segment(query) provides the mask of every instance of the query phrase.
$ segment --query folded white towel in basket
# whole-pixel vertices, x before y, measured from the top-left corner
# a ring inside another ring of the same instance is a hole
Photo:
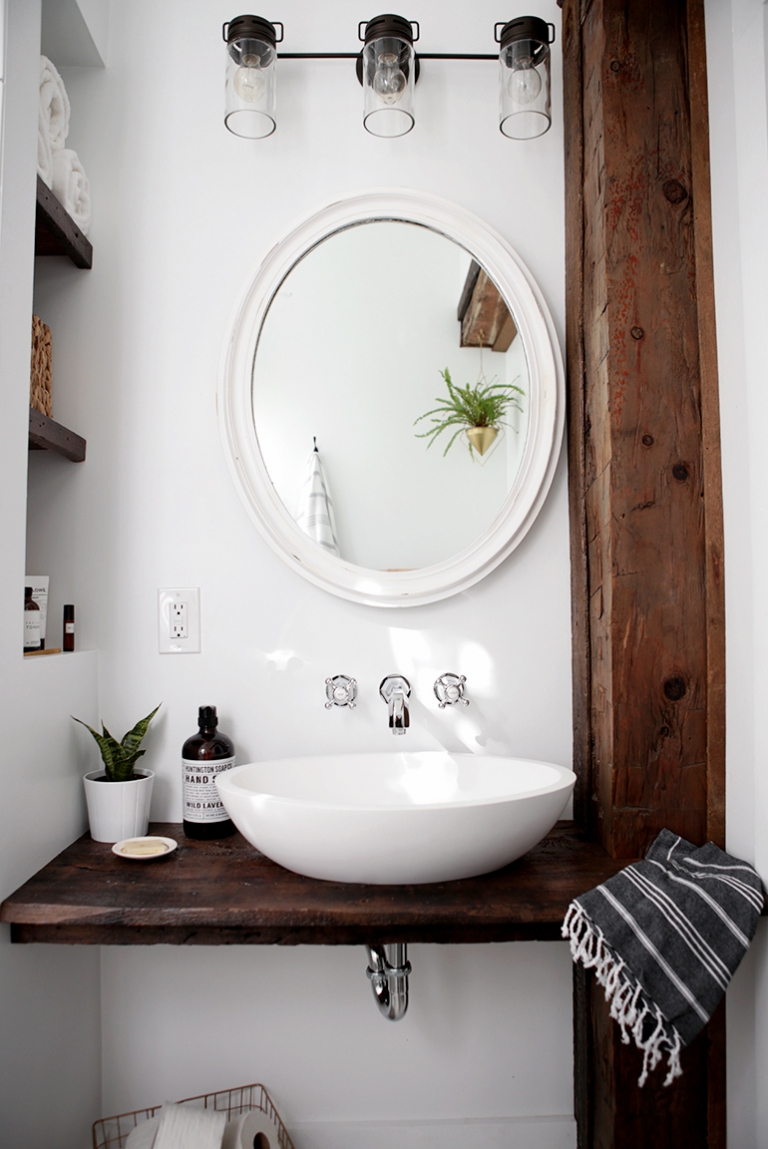
[[[90,185],[76,152],[71,149],[59,149],[52,152],[53,161],[52,166],[53,171],[52,190],[83,233],[87,235],[90,228],[91,218],[91,204]]]
[[[47,57],[41,55],[40,89],[39,87],[40,115],[42,124],[54,150],[62,148],[68,135],[70,116],[70,103],[62,80],[55,67]]]
[[[166,1103],[162,1108],[159,1126],[153,1149],[221,1149],[222,1141],[227,1120],[225,1112]]]
[[[50,139],[41,113],[40,113],[38,127],[38,173],[48,187],[52,187],[53,170],[52,151]]]

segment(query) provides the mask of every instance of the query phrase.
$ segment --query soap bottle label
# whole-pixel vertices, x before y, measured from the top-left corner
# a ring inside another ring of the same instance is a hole
[[[205,761],[182,758],[183,778],[183,817],[185,821],[196,822],[218,822],[228,820],[229,816],[222,802],[215,784],[215,778],[218,773],[232,768],[236,763],[235,757]]]
[[[40,610],[24,610],[24,650],[35,650],[40,649],[41,637]]]

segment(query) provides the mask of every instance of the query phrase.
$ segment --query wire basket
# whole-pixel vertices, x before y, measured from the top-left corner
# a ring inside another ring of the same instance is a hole
[[[293,1144],[264,1086],[260,1084],[252,1084],[231,1089],[184,1099],[179,1104],[198,1108],[226,1112],[228,1122],[256,1109],[265,1113],[277,1128],[277,1144],[280,1149],[294,1149]],[[162,1106],[151,1107],[97,1120],[93,1126],[93,1149],[125,1149],[128,1137],[136,1126],[156,1115]]]

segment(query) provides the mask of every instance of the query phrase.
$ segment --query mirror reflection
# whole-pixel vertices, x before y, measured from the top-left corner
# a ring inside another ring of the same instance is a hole
[[[336,231],[294,265],[272,298],[258,338],[252,376],[252,410],[259,447],[271,481],[285,508],[318,545],[358,566],[378,570],[413,570],[445,562],[471,545],[496,519],[519,478],[529,424],[529,378],[525,352],[514,318],[493,283],[462,246],[426,226],[394,220],[374,220]]]

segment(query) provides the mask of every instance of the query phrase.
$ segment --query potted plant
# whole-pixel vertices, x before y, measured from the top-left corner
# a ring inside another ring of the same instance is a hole
[[[141,720],[118,743],[102,722],[102,734],[79,719],[74,719],[88,729],[99,746],[105,769],[84,774],[84,782],[91,837],[96,841],[114,843],[126,838],[143,836],[147,833],[154,772],[136,767],[136,761],[147,752],[139,747],[159,706]]]
[[[414,424],[430,417],[433,425],[430,429],[416,436],[429,438],[428,448],[445,431],[452,427],[457,427],[443,453],[444,457],[457,438],[463,431],[468,439],[470,455],[475,449],[482,457],[496,438],[500,427],[505,424],[502,417],[509,406],[522,411],[518,396],[525,393],[515,385],[487,381],[482,373],[474,385],[458,386],[453,383],[448,367],[440,373],[448,388],[448,397],[437,397],[438,406],[418,417]]]

